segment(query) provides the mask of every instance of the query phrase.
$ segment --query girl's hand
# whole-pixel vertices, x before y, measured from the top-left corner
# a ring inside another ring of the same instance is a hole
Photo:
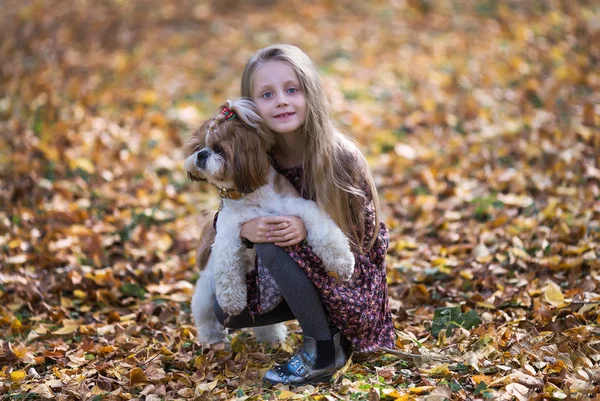
[[[276,242],[267,237],[267,233],[277,232],[280,230],[288,228],[290,224],[290,221],[288,217],[278,216],[269,216],[265,217],[261,217],[248,221],[242,225],[240,236],[254,243]]]
[[[286,227],[284,224],[273,225],[270,230],[265,234],[269,242],[273,242],[278,246],[283,247],[297,244],[303,241],[307,235],[306,227],[301,219],[295,216],[286,216],[282,218],[288,223]]]

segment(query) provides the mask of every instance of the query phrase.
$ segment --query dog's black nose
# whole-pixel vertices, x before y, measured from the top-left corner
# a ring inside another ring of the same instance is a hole
[[[210,156],[210,151],[206,149],[204,149],[199,152],[198,153],[196,162],[196,166],[201,169],[205,169],[208,157]]]

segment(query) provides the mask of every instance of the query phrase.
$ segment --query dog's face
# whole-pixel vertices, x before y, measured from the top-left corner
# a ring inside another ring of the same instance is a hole
[[[268,141],[261,133],[246,126],[237,118],[229,121],[219,116],[204,123],[199,129],[192,133],[185,146],[187,158],[185,162],[185,169],[190,179],[195,181],[206,180],[219,188],[234,189],[242,193],[250,193],[268,183],[269,162],[267,152]]]

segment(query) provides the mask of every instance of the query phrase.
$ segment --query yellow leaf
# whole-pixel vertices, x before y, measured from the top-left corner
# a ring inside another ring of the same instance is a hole
[[[438,366],[436,366],[429,370],[428,372],[430,376],[435,377],[442,377],[451,376],[452,374],[449,370],[448,365],[444,364]]]
[[[131,385],[133,385],[141,383],[145,383],[149,381],[144,371],[140,368],[135,368],[131,370],[129,374],[129,378]]]
[[[201,383],[197,384],[196,389],[202,391],[211,391],[216,387],[218,383],[218,379],[208,383]]]
[[[158,96],[156,92],[148,90],[139,93],[138,98],[138,100],[142,103],[149,105],[153,104],[157,102]]]
[[[544,266],[548,267],[552,270],[557,270],[561,260],[561,257],[558,255],[553,255],[555,256],[546,257],[539,259],[538,263],[542,266]]]
[[[409,388],[410,393],[419,395],[422,394],[427,393],[431,391],[436,387],[432,386],[421,386],[419,387]]]
[[[571,256],[577,256],[581,255],[591,249],[589,245],[585,245],[580,247],[570,246],[562,252],[566,255]]]
[[[72,300],[69,298],[64,297],[60,297],[60,301],[61,307],[66,308],[71,308],[73,305]]]
[[[569,258],[565,259],[559,264],[558,268],[561,270],[569,270],[578,267],[582,265],[584,261],[583,257],[576,257],[574,258]]]
[[[496,307],[492,304],[487,303],[483,302],[476,302],[477,305],[484,308],[492,309],[496,309]]]
[[[413,241],[409,240],[399,240],[396,244],[396,250],[399,251],[406,249],[410,250],[414,250],[418,249],[418,244]]]
[[[156,246],[158,250],[165,252],[169,250],[173,244],[173,241],[170,235],[166,234],[162,234],[156,241]]]
[[[510,252],[517,257],[522,259],[526,261],[529,261],[531,258],[527,252],[526,252],[522,249],[514,247],[513,247],[509,249]]]
[[[425,99],[423,103],[423,109],[428,112],[431,112],[435,110],[436,106],[436,101],[429,97]]]
[[[85,299],[87,295],[86,294],[85,292],[78,289],[77,289],[73,291],[73,294],[76,298],[81,299]]]
[[[116,54],[113,58],[112,63],[115,68],[119,71],[121,72],[125,71],[128,65],[128,59],[127,55],[123,52],[121,51]]]
[[[16,382],[21,381],[26,378],[26,372],[22,370],[17,370],[19,371],[15,371],[11,372],[10,377],[11,375],[11,380]]]
[[[107,354],[112,352],[116,350],[115,349],[113,346],[108,345],[106,346],[100,347],[98,350],[99,353],[103,354]]]
[[[483,375],[473,375],[471,379],[472,379],[475,384],[477,385],[481,382],[483,382],[487,385],[489,385],[492,379],[492,377]]]
[[[11,327],[13,331],[18,331],[21,329],[22,325],[21,321],[17,319],[14,319],[11,323]]]
[[[292,397],[296,394],[295,393],[290,391],[284,390],[279,394],[278,399],[287,399]]]
[[[44,335],[47,334],[48,331],[46,327],[42,325],[39,325],[33,329],[36,333],[40,335]]]
[[[471,280],[473,279],[473,275],[471,271],[469,270],[461,270],[459,273],[459,275],[463,278],[467,280]]]
[[[559,286],[553,282],[549,280],[545,292],[545,300],[552,305],[556,307],[561,306],[564,302],[564,296]]]
[[[388,387],[381,390],[381,391],[385,396],[390,398],[394,398],[395,401],[408,401],[409,399],[409,395],[405,394],[400,394],[396,389],[392,387]]]
[[[84,171],[89,174],[94,174],[95,172],[95,167],[91,161],[92,160],[90,160],[86,158],[80,157],[70,161],[70,168],[73,170],[80,169]]]
[[[451,275],[452,273],[452,269],[445,265],[438,267],[439,272],[444,274]]]
[[[435,266],[446,265],[448,261],[446,258],[435,258],[437,259],[433,259],[431,263],[432,263],[432,266]]]
[[[65,325],[64,327],[53,332],[52,333],[52,334],[59,335],[68,335],[73,333],[77,331],[79,327],[79,325]]]

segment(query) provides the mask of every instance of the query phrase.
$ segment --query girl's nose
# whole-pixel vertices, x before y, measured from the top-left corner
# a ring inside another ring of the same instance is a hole
[[[280,94],[278,95],[277,96],[277,102],[278,106],[284,106],[288,105],[288,102],[286,98],[285,94]]]

